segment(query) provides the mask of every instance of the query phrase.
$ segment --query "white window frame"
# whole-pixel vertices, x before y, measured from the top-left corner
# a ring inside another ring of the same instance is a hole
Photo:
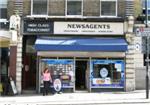
[[[117,3],[118,0],[100,0],[100,17],[111,17],[109,18],[113,17],[117,17],[118,11],[118,1]],[[116,14],[114,16],[102,15],[101,14],[101,9],[102,11],[101,4],[102,1],[109,2],[114,2],[115,1],[116,3]]]
[[[64,0],[66,1],[65,6],[65,16],[72,17],[79,17],[83,16],[83,0]],[[81,1],[81,15],[67,15],[67,2],[70,1]]]
[[[31,14],[32,16],[35,15],[33,16],[38,15],[38,16],[41,15],[48,16],[49,10],[49,0],[47,0],[47,13],[45,14],[33,14],[33,1],[35,0],[31,0]]]

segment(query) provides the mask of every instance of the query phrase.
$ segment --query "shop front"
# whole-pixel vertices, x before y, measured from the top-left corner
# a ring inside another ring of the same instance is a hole
[[[41,92],[43,86],[42,75],[42,71],[47,67],[50,69],[52,76],[54,82],[57,78],[61,81],[62,91],[69,91],[74,92],[79,90],[90,91],[88,92],[95,91],[101,91],[124,90],[126,86],[125,85],[125,67],[126,53],[128,45],[125,39],[124,34],[124,23],[119,21],[117,22],[89,22],[80,20],[76,22],[74,21],[60,21],[40,20],[24,20],[24,38],[23,44],[24,48],[24,55],[23,59],[24,64],[23,73],[23,84],[27,83],[30,87],[29,81],[25,82],[29,78],[24,75],[28,74],[32,74],[29,71],[34,68],[33,73],[30,77],[34,77],[34,91],[36,87],[37,92]],[[34,60],[27,60],[27,55],[34,55]],[[35,68],[31,66],[36,65]],[[53,88],[53,85],[50,87]]]
[[[80,59],[81,60],[75,58],[73,59],[56,59],[44,58],[39,60],[40,64],[39,62],[39,92],[40,92],[43,86],[42,76],[41,74],[42,70],[46,67],[48,67],[52,75],[53,81],[56,79],[60,79],[62,84],[62,90],[65,91],[69,91],[74,92],[79,90],[88,91],[104,91],[104,90],[108,91],[117,90],[115,91],[121,90],[123,91],[124,90],[125,82],[125,73],[124,60],[120,60],[106,59],[101,60],[92,58],[90,60],[90,58],[86,60],[84,58]],[[53,86],[50,87],[53,88]],[[89,65],[89,69],[88,67]]]
[[[38,38],[35,43],[35,49],[37,50],[38,62],[39,75],[38,76],[39,80],[38,83],[39,85],[38,92],[40,92],[43,86],[42,83],[43,83],[42,78],[42,71],[46,67],[48,67],[51,71],[52,76],[54,80],[58,78],[62,81],[62,90],[65,91],[70,91],[74,92],[79,90],[92,91],[104,91],[121,90],[123,91],[125,87],[125,52],[127,49],[127,44],[125,40],[121,38],[99,38],[87,39],[63,38],[64,39],[58,38],[47,38],[41,37],[43,38]]]

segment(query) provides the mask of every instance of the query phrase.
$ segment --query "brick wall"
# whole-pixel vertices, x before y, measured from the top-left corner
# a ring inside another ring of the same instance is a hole
[[[49,8],[48,12],[49,10],[49,15],[52,16],[64,16],[65,14],[65,0],[50,0],[49,3]]]
[[[30,15],[31,13],[31,0],[23,0],[23,16]]]
[[[14,14],[14,10],[13,12],[14,8],[14,1],[16,0],[8,0],[7,9],[8,9],[7,12],[8,17],[9,17]]]
[[[100,0],[84,0],[83,5],[83,15],[86,16],[100,16]]]
[[[83,15],[86,16],[100,16],[100,0],[83,0]],[[66,1],[64,0],[49,0],[49,11],[48,9],[49,13],[47,13],[51,16],[65,16],[65,9]],[[132,4],[130,3],[126,3],[126,0],[118,0],[118,15],[119,17],[123,17],[127,15],[125,14],[129,12],[124,11],[129,9],[124,8],[128,5],[126,4]],[[30,15],[31,13],[31,0],[23,0],[23,16]],[[18,1],[16,0],[8,0],[8,16],[9,16],[13,15],[14,11],[11,11],[15,9],[15,5],[14,4],[16,3],[13,3]],[[129,5],[128,7],[130,7]]]
[[[123,0],[118,0],[118,17],[124,17],[125,15],[125,1]]]

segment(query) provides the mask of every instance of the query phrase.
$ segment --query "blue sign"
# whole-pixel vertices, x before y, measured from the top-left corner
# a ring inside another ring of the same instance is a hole
[[[52,59],[42,59],[42,61],[47,63],[48,64],[73,64],[73,60],[62,60],[58,59],[60,60]]]

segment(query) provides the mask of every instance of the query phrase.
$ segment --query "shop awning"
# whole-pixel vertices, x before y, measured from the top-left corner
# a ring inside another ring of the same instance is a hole
[[[35,43],[35,49],[38,51],[112,51],[117,52],[115,51],[123,52],[127,50],[127,43],[125,39],[121,38],[98,38],[82,39],[77,39],[79,38],[75,39],[74,38],[72,39],[58,39],[42,38],[38,38]]]

